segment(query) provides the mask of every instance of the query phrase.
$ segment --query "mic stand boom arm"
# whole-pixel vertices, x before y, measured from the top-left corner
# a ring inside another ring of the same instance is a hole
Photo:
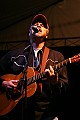
[[[27,75],[28,63],[27,64],[28,60],[24,66],[24,68],[22,72],[23,74],[23,76],[20,80],[18,84],[18,91],[19,89],[21,96],[23,93],[25,88],[25,98],[27,94],[27,89],[26,91],[27,87]],[[31,26],[30,35],[30,42],[32,51],[33,59],[34,60],[35,60],[35,56],[32,44],[32,28]]]

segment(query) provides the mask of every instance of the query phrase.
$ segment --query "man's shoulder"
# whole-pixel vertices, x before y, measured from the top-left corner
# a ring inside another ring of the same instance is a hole
[[[64,59],[64,55],[59,51],[55,49],[49,48],[50,49],[49,52],[50,50],[49,55],[52,56],[54,58],[62,59],[63,60]]]
[[[32,45],[29,45],[25,47],[24,50],[24,51],[29,50],[30,50],[31,46]]]
[[[61,53],[61,52],[53,48],[50,48],[48,47],[51,53],[56,54],[64,55]]]

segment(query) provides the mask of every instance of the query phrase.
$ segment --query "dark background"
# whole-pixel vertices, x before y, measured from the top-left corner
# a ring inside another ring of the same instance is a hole
[[[23,40],[28,40],[28,31],[29,23],[31,23],[31,21],[34,15],[38,13],[43,13],[48,19],[50,27],[50,32],[51,30],[49,37],[52,41],[52,42],[49,43],[50,48],[52,46],[52,50],[53,49],[60,51],[64,55],[65,59],[66,59],[80,53],[80,1],[78,0],[42,0],[44,1],[38,0],[23,0],[25,1],[19,0],[4,0],[0,1],[0,51],[0,58],[5,54],[7,53],[9,49],[16,48],[17,44],[22,44],[24,43]],[[62,106],[66,107],[64,111],[67,117],[67,120],[76,120],[80,118],[80,74],[80,62],[75,62],[77,63],[68,64],[67,66],[69,82],[69,90],[67,95],[65,99],[66,99],[65,103],[62,103]],[[58,40],[57,42],[55,38],[59,38],[59,42]],[[55,40],[53,43],[53,38]],[[59,47],[54,47],[53,46],[57,46]],[[64,47],[60,47],[58,46],[62,46]],[[18,42],[21,41],[20,43]],[[63,42],[62,40],[63,38]]]
[[[66,110],[65,110],[66,112],[67,120],[75,120],[80,119],[80,60],[77,62],[67,64],[66,68],[67,66],[68,75],[69,85],[69,89],[66,99],[65,103],[62,104],[65,106],[66,106]],[[65,59],[73,57],[75,55],[80,54],[80,47],[72,46],[72,47],[71,46],[67,47],[64,47],[54,48],[59,51],[64,54]]]

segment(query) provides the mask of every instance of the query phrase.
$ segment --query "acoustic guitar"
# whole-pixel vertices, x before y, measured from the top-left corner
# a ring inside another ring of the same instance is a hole
[[[10,74],[6,74],[0,77],[3,79],[7,81],[12,80],[12,79],[15,80],[19,80],[19,84],[18,82],[17,87],[15,91],[13,87],[13,89],[8,89],[4,91],[1,91],[0,94],[0,115],[4,115],[11,111],[16,105],[19,101],[20,99],[26,97],[24,96],[29,97],[30,97],[35,93],[37,88],[37,84],[36,82],[40,80],[40,79],[45,77],[45,72],[39,73],[37,71],[33,71],[35,70],[31,67],[28,67],[27,74],[26,72],[27,80],[28,81],[24,81],[23,79],[23,75],[22,71],[19,75]],[[67,65],[68,63],[72,63],[80,61],[80,54],[79,54],[77,55],[76,55],[72,57],[67,59],[55,64],[54,65],[53,67],[55,71],[56,71],[62,67]]]

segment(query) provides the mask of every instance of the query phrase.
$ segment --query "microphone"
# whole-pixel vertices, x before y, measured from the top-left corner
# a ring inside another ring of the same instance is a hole
[[[38,33],[38,31],[39,31],[37,27],[33,26],[32,29],[34,32],[34,33]]]

